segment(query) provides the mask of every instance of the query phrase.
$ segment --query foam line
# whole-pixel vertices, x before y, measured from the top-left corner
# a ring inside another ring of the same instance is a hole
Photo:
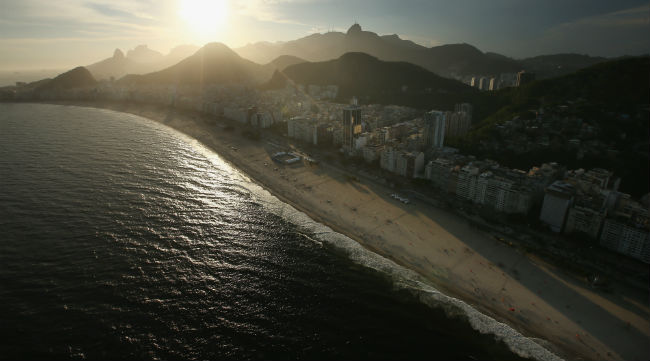
[[[480,312],[472,306],[461,300],[444,294],[431,285],[421,276],[415,272],[399,265],[392,261],[363,247],[359,243],[347,236],[334,231],[329,227],[313,220],[306,214],[285,203],[255,183],[251,182],[246,176],[240,174],[245,187],[252,192],[254,199],[270,211],[298,227],[300,231],[308,234],[306,238],[317,243],[322,243],[334,247],[356,263],[390,276],[395,287],[411,292],[422,302],[430,307],[442,309],[448,316],[461,316],[468,321],[473,329],[483,334],[493,334],[497,340],[503,341],[513,353],[525,358],[529,358],[541,361],[563,360],[533,340],[523,335],[508,325],[500,322],[491,317]]]

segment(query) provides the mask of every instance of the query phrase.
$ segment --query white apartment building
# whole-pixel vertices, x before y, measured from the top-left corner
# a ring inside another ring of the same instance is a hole
[[[453,168],[454,168],[454,163],[450,160],[442,158],[437,158],[427,164],[425,171],[425,177],[431,181],[433,185],[441,189],[447,190],[450,176]]]
[[[460,169],[458,173],[458,179],[456,187],[456,195],[461,198],[473,201],[476,193],[477,181],[478,176],[479,172],[479,168],[470,164],[468,164]]]
[[[303,117],[294,117],[289,119],[287,123],[288,137],[295,139],[311,144],[317,144],[317,120],[315,119]]]
[[[387,146],[381,153],[380,160],[380,167],[390,172],[395,172],[396,166],[397,156],[398,150],[391,146]]]
[[[605,247],[640,260],[646,263],[650,263],[650,234],[647,229],[638,227],[613,219],[605,219],[600,240],[601,245]]]
[[[546,188],[545,195],[540,216],[540,220],[550,226],[551,230],[555,232],[562,232],[565,224],[567,213],[574,200],[575,189],[571,184],[561,181],[556,181]]]
[[[584,233],[594,239],[597,239],[606,214],[603,210],[595,209],[584,206],[576,205],[569,210],[566,223],[565,230],[566,233],[580,232]]]
[[[384,146],[380,144],[378,145],[368,145],[364,146],[362,151],[363,153],[364,160],[369,163],[370,163],[380,158],[381,154],[382,150],[383,152]]]
[[[424,114],[424,131],[423,138],[425,147],[441,148],[444,146],[444,142],[446,125],[446,114],[443,112],[434,110]]]

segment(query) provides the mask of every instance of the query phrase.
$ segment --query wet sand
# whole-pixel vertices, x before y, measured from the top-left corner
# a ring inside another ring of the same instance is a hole
[[[632,295],[606,294],[588,287],[582,282],[532,256],[503,244],[484,232],[472,227],[468,221],[446,211],[418,202],[406,205],[389,197],[394,191],[380,184],[363,180],[352,180],[342,171],[326,164],[310,165],[304,162],[293,166],[278,165],[269,158],[274,152],[288,150],[292,143],[284,139],[252,141],[241,136],[239,127],[230,131],[206,122],[194,113],[169,110],[160,106],[118,103],[74,103],[79,105],[105,108],[136,114],[170,126],[198,140],[215,151],[273,194],[322,223],[356,240],[365,247],[419,273],[435,287],[447,294],[461,299],[488,315],[508,324],[526,336],[549,341],[541,343],[563,358],[578,359],[647,360],[650,354],[650,310],[647,293]]]

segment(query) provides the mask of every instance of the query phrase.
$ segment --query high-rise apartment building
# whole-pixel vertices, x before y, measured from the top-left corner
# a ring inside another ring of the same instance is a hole
[[[478,88],[481,90],[488,90],[489,84],[489,78],[485,77],[481,77],[479,81],[479,83]]]
[[[498,83],[496,78],[495,77],[491,77],[489,81],[489,86],[488,90],[493,91],[498,89]]]
[[[424,140],[424,144],[426,148],[442,148],[444,144],[445,131],[446,125],[446,116],[444,112],[438,111],[431,111],[424,114],[424,132],[423,136]]]
[[[355,135],[360,134],[362,130],[361,115],[361,108],[359,107],[355,98],[352,99],[351,105],[343,110],[343,146],[348,149],[348,152],[354,148],[354,139]]]
[[[564,228],[568,211],[574,202],[575,189],[571,184],[561,181],[556,181],[546,188],[545,195],[540,216],[540,220],[548,225],[555,232],[562,232]]]
[[[464,112],[447,112],[445,120],[445,138],[454,137],[461,137],[465,135],[469,132],[471,125],[471,114]]]
[[[517,73],[517,77],[516,86],[518,87],[535,80],[535,74],[533,73],[528,72],[524,71],[521,71]]]

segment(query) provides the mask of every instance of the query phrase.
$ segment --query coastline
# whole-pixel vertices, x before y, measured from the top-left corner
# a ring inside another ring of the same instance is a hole
[[[509,325],[524,335],[546,340],[552,344],[551,351],[564,358],[642,360],[649,354],[650,332],[650,309],[646,303],[598,293],[563,275],[562,271],[506,246],[471,226],[467,221],[446,211],[422,204],[403,205],[390,197],[391,188],[363,181],[351,181],[341,170],[325,165],[312,166],[305,164],[294,166],[278,166],[269,158],[274,151],[285,150],[291,145],[285,140],[279,144],[265,140],[254,141],[242,137],[238,126],[229,132],[214,125],[214,118],[209,125],[200,114],[161,107],[156,105],[106,102],[67,102],[53,102],[53,104],[93,107],[135,114],[169,126],[197,140],[242,171],[252,180],[278,198],[317,221],[353,239],[364,247],[415,272],[441,292],[460,299],[485,314]]]

